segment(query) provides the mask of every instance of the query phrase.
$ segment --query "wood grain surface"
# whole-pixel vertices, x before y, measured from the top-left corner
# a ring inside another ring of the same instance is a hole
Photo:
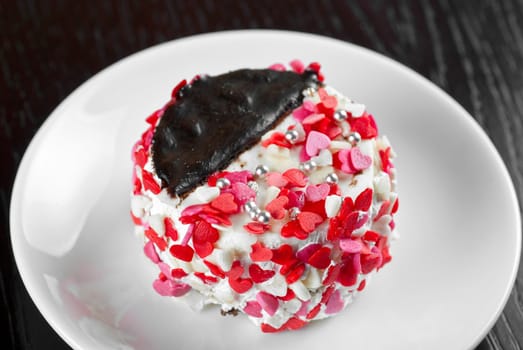
[[[12,185],[20,159],[32,137],[49,114],[67,95],[95,73],[129,54],[162,42],[199,33],[233,29],[261,28],[282,29],[315,33],[340,39],[372,49],[405,64],[431,80],[446,91],[470,112],[492,140],[505,162],[513,179],[519,200],[523,194],[523,0],[452,1],[448,0],[421,1],[330,1],[326,0],[274,1],[105,1],[16,1],[0,0],[0,247],[0,280],[2,329],[5,333],[1,343],[12,349],[68,349],[67,345],[56,335],[37,310],[27,293],[16,269],[11,250],[8,223],[9,205]],[[520,349],[523,345],[523,273],[520,269],[513,291],[500,318],[477,349]]]

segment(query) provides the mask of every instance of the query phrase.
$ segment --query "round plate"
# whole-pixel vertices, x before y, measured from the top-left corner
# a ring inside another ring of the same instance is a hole
[[[202,35],[162,44],[126,58],[93,77],[74,92],[53,112],[30,144],[17,174],[11,205],[11,237],[16,260],[27,289],[43,315],[60,335],[75,349],[263,349],[318,349],[326,346],[360,349],[464,349],[476,345],[488,331],[503,308],[514,281],[520,253],[520,216],[512,182],[502,161],[489,139],[464,109],[433,84],[407,68],[378,54],[350,44],[314,35],[273,31],[241,31]],[[376,276],[366,291],[346,310],[336,317],[313,324],[299,331],[264,335],[243,316],[223,318],[214,307],[195,313],[181,302],[156,295],[150,285],[158,272],[143,255],[141,243],[134,235],[129,213],[129,194],[131,190],[130,149],[146,126],[143,118],[168,100],[171,88],[181,80],[202,73],[215,74],[244,67],[266,67],[275,62],[288,62],[294,58],[321,62],[327,83],[357,101],[363,102],[376,117],[381,133],[388,135],[396,151],[401,204],[397,224],[402,238],[393,245],[393,261]]]

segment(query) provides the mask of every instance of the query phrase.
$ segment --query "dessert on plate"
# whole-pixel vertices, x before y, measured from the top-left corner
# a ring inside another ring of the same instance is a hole
[[[160,295],[181,298],[197,309],[209,304],[218,304],[223,314],[243,313],[265,332],[299,329],[311,321],[325,318],[340,313],[365,288],[372,276],[391,260],[390,241],[396,237],[394,218],[399,203],[396,188],[395,154],[387,138],[379,134],[375,119],[362,104],[353,101],[326,84],[318,63],[305,64],[295,59],[288,70],[283,64],[276,64],[266,69],[242,69],[215,76],[198,76],[188,83],[184,80],[173,89],[171,99],[147,118],[148,128],[134,146],[132,156],[134,162],[131,213],[138,234],[143,237],[145,254],[159,269],[152,286]]]

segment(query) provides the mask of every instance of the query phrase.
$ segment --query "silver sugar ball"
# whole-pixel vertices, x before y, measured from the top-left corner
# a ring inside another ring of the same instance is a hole
[[[216,186],[221,189],[223,189],[230,186],[231,184],[231,182],[226,178],[218,178],[216,182]]]
[[[298,131],[294,129],[290,130],[287,130],[285,133],[285,139],[291,143],[292,144],[293,144],[298,141],[299,135]]]
[[[290,214],[289,214],[291,219],[295,219],[300,213],[301,212],[299,208],[298,207],[294,207],[290,209]]]
[[[334,183],[334,184],[338,182],[339,180],[338,176],[334,173],[331,173],[326,176],[325,181],[329,183]]]
[[[353,146],[356,146],[361,140],[361,135],[357,132],[353,132],[349,134],[348,139],[349,143]]]
[[[347,115],[345,111],[341,110],[337,110],[334,114],[333,117],[336,121],[340,122],[345,120],[347,119]]]
[[[309,160],[305,162],[300,164],[300,169],[306,172],[310,172],[314,170],[317,166],[316,162],[313,161],[313,160]]]
[[[256,216],[256,220],[260,222],[261,223],[266,224],[270,222],[271,217],[270,213],[268,211],[262,210],[264,211],[260,211]]]
[[[258,165],[255,170],[255,175],[259,177],[260,177],[268,173],[269,172],[269,168],[265,165],[261,164],[262,165]]]
[[[251,200],[244,204],[244,210],[250,213],[251,212],[255,212],[257,208],[255,201]]]

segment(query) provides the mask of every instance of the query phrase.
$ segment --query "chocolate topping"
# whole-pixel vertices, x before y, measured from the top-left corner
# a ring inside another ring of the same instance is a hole
[[[204,76],[181,89],[177,94],[175,103],[168,107],[155,131],[152,148],[154,165],[157,175],[162,179],[162,187],[167,187],[170,195],[183,195],[200,185],[213,173],[224,169],[242,153],[258,142],[265,133],[271,129],[293,109],[302,103],[302,92],[305,88],[318,86],[316,73],[307,71],[301,75],[290,71],[258,70],[244,69],[213,77]]]

